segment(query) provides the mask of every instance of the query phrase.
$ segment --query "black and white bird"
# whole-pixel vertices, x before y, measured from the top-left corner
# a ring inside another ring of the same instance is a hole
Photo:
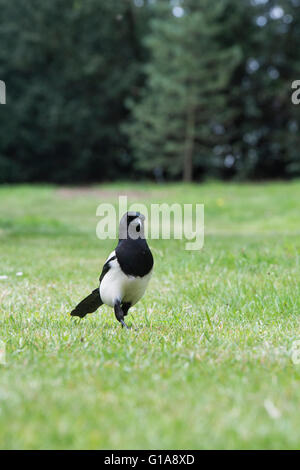
[[[138,212],[127,212],[123,216],[120,222],[119,231],[119,241],[117,247],[109,256],[104,264],[100,278],[99,288],[95,289],[91,294],[79,303],[71,313],[72,316],[76,316],[83,318],[86,314],[94,312],[103,304],[113,307],[117,319],[124,327],[128,328],[124,320],[130,308],[138,302],[144,294],[152,274],[153,264],[153,257],[144,235],[144,223],[145,217]]]

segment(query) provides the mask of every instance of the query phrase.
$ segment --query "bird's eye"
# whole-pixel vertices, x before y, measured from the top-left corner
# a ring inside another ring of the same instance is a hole
[[[139,232],[140,232],[141,228],[140,223],[138,226],[137,224],[136,231]]]

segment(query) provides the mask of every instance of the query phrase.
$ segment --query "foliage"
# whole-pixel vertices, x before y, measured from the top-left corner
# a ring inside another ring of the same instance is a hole
[[[101,179],[114,178],[114,172],[130,171],[126,145],[117,128],[127,113],[122,103],[134,85],[136,79],[138,64],[137,54],[138,40],[136,41],[130,2],[86,0],[69,1],[57,0],[42,2],[35,0],[24,0],[8,2],[0,0],[0,9],[3,20],[0,29],[0,42],[5,45],[0,52],[0,76],[7,82],[7,106],[1,108],[0,180],[5,181],[15,180],[30,181],[43,180],[61,182],[87,181],[91,179]]]
[[[233,171],[243,178],[269,178],[299,175],[300,163],[298,148],[300,144],[299,130],[300,122],[299,108],[291,103],[291,84],[300,74],[300,28],[300,3],[293,0],[285,0],[280,2],[258,2],[254,9],[254,17],[255,27],[249,37],[241,42],[245,56],[244,68],[246,75],[241,69],[235,77],[234,84],[235,96],[231,105],[238,110],[234,126],[236,131],[232,144],[233,155],[236,157]]]
[[[291,83],[300,78],[300,4],[298,0],[223,0],[212,7],[208,0],[149,1],[125,0],[100,1],[96,0],[56,0],[40,2],[36,0],[0,0],[0,43],[6,46],[0,48],[0,78],[7,84],[7,105],[0,105],[0,182],[27,181],[82,182],[142,177],[162,179],[217,177],[224,178],[285,178],[300,175],[299,138],[300,115],[298,107],[291,103]]]
[[[228,106],[228,89],[233,74],[241,59],[240,47],[231,40],[225,44],[221,43],[224,30],[231,27],[231,18],[226,13],[231,2],[226,1],[220,2],[212,9],[210,0],[201,3],[201,9],[192,7],[183,17],[177,18],[166,5],[162,6],[159,16],[152,21],[151,33],[146,41],[150,51],[151,62],[145,66],[147,77],[146,85],[142,92],[142,97],[139,103],[132,103],[132,123],[127,127],[140,167],[149,170],[162,169],[166,174],[174,177],[183,173],[185,180],[191,180],[194,159],[204,172],[213,165],[209,156],[212,146],[219,141],[218,134],[223,133],[232,125],[234,110]],[[184,3],[188,8],[189,2]],[[229,135],[225,136],[229,141]]]

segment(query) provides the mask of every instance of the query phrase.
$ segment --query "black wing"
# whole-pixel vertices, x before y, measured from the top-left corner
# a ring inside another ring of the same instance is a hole
[[[115,257],[117,256],[113,256],[107,260],[103,267],[102,272],[99,279],[100,284],[104,277],[110,269],[110,265],[109,263],[117,258]]]

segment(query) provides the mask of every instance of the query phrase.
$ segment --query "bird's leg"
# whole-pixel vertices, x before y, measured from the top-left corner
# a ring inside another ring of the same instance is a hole
[[[130,329],[129,328],[124,321],[124,313],[121,307],[121,305],[120,301],[116,301],[115,306],[114,304],[114,309],[116,318],[122,325],[122,327],[125,327],[126,329]]]

